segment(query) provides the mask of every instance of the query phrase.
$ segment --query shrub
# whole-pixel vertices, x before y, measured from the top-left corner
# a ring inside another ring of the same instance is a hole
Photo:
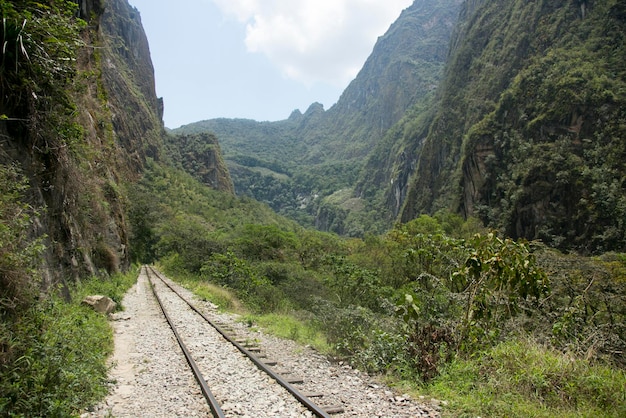
[[[474,345],[479,346],[487,339],[497,337],[498,325],[522,312],[531,305],[537,305],[540,299],[549,292],[548,280],[544,271],[538,267],[533,253],[525,242],[516,242],[510,239],[501,239],[492,232],[486,234],[477,234],[466,244],[471,250],[462,268],[453,274],[454,287],[462,290],[465,305],[462,323],[462,342],[466,350],[472,350]]]
[[[247,261],[238,257],[233,252],[229,251],[224,254],[215,253],[204,263],[200,271],[203,278],[209,281],[233,290],[250,308],[258,312],[271,312],[279,309],[284,298],[281,292],[273,286],[269,279],[261,274]]]

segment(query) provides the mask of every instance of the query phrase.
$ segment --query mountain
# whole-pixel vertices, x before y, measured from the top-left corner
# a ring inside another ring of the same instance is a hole
[[[560,249],[588,252],[612,250],[623,251],[626,247],[626,122],[626,72],[625,55],[626,6],[620,1],[594,2],[590,1],[534,2],[508,0],[504,1],[465,1],[451,45],[450,56],[433,115],[410,138],[417,146],[399,175],[412,178],[401,211],[401,220],[409,220],[420,214],[446,209],[481,218],[486,224],[503,230],[513,238],[539,239]]]
[[[172,131],[177,134],[212,132],[218,137],[238,194],[245,194],[267,203],[275,210],[296,219],[305,224],[344,234],[359,235],[363,233],[363,219],[350,219],[351,214],[362,212],[365,203],[353,191],[367,157],[382,139],[389,128],[395,125],[411,107],[428,99],[436,88],[442,75],[450,38],[461,0],[422,0],[415,2],[403,12],[384,35],[379,38],[363,68],[342,94],[337,103],[326,111],[320,103],[314,103],[303,113],[296,109],[287,120],[275,122],[261,122],[237,119],[213,119],[187,125]],[[369,230],[381,231],[391,223],[388,219],[383,225],[375,219],[371,219]],[[370,217],[377,218],[376,213],[372,212]]]
[[[337,152],[341,158],[362,158],[367,156],[388,130],[401,119],[410,107],[421,101],[437,88],[447,56],[449,40],[457,19],[460,1],[418,0],[405,9],[384,35],[379,38],[371,54],[355,79],[350,83],[337,102],[327,113],[325,127],[327,132],[332,132],[335,137],[333,141],[328,141],[332,152]]]

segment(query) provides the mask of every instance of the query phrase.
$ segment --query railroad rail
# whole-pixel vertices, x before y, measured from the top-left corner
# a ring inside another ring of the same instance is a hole
[[[182,338],[159,296],[153,279],[157,279],[168,288],[207,324],[254,364],[257,368],[269,376],[288,392],[303,406],[316,417],[329,418],[331,413],[343,412],[341,407],[333,407],[321,408],[298,390],[292,383],[296,383],[285,378],[274,371],[249,349],[232,337],[223,329],[186,298],[174,287],[156,270],[150,266],[144,266],[144,270],[156,299],[186,358],[187,362],[192,370],[196,380],[215,417],[220,418],[226,416],[215,396],[214,396],[199,367],[194,360],[189,350],[183,341]]]

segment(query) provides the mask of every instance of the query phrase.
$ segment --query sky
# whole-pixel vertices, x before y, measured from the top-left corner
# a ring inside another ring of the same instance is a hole
[[[148,39],[155,72],[157,94],[165,100],[164,122],[166,127],[175,128],[185,124],[220,117],[275,121],[287,119],[293,110],[298,109],[304,113],[313,102],[323,103],[325,109],[329,109],[356,75],[371,52],[378,37],[382,35],[413,0],[128,0],[139,11]]]

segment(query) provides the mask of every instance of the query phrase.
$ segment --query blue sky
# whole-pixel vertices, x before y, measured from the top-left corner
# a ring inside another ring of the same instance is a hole
[[[356,75],[371,52],[377,38],[383,34],[413,0],[132,0],[128,1],[140,11],[144,28],[148,37],[155,72],[157,93],[165,102],[165,126],[172,128],[202,120],[220,117],[253,119],[261,121],[286,119],[294,109],[306,110],[312,102],[321,102],[327,110],[336,102],[342,92]]]

